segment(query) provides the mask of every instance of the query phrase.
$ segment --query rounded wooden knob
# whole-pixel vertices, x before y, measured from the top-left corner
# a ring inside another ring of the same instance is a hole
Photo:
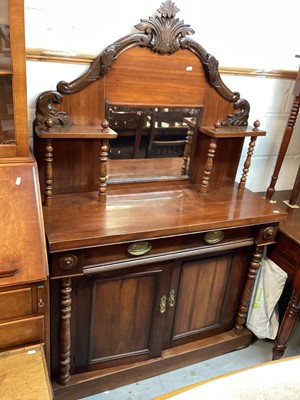
[[[59,264],[60,268],[61,268],[65,270],[71,269],[75,267],[77,267],[76,266],[78,262],[78,257],[74,255],[66,255],[68,256],[64,256],[59,259]]]

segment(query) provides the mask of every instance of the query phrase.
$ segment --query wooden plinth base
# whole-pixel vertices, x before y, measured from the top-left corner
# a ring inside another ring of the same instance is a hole
[[[145,379],[211,358],[248,346],[252,336],[250,330],[244,329],[239,336],[232,331],[226,332],[213,337],[204,339],[188,344],[176,347],[163,351],[162,356],[157,358],[137,363],[129,364],[118,367],[104,369],[96,371],[72,375],[67,385],[63,386],[53,382],[53,388],[56,400],[62,399],[67,400],[76,399],[109,390]]]

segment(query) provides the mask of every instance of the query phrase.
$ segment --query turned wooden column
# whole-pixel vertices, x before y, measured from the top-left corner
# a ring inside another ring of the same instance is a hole
[[[247,276],[246,284],[244,288],[237,318],[236,324],[233,330],[236,334],[240,334],[243,329],[244,329],[244,325],[249,307],[253,291],[254,284],[263,255],[264,246],[257,246],[254,251]]]
[[[206,193],[207,189],[208,188],[212,170],[213,168],[213,158],[214,158],[217,146],[217,139],[211,138],[210,141],[205,168],[200,188],[200,192],[202,193]]]
[[[183,163],[181,173],[182,175],[186,175],[188,171],[188,164],[191,152],[193,139],[194,133],[194,129],[193,129],[190,127],[189,126],[187,134],[186,143],[184,150],[183,159]]]
[[[100,145],[99,166],[99,200],[100,202],[104,202],[106,201],[107,179],[107,164],[109,147],[109,143],[108,139],[103,139],[100,141]]]
[[[53,171],[53,148],[52,139],[48,139],[46,140],[45,153],[45,161],[44,182],[45,185],[44,190],[44,205],[49,207],[52,203],[52,193]]]
[[[282,140],[280,148],[274,169],[270,184],[266,192],[266,199],[270,201],[275,192],[275,187],[278,177],[288,146],[290,142],[299,111],[300,105],[300,69],[299,69],[296,80],[294,91],[294,98],[287,124]]]
[[[282,357],[287,346],[286,345],[289,338],[294,328],[300,313],[300,303],[299,305],[300,297],[300,290],[294,289],[290,300],[280,327],[278,334],[277,339],[273,348],[273,360],[279,359]]]
[[[59,343],[59,372],[58,383],[62,385],[66,385],[70,378],[70,364],[71,342],[71,302],[72,304],[71,295],[72,290],[71,283],[71,278],[61,278],[60,299],[60,320]]]

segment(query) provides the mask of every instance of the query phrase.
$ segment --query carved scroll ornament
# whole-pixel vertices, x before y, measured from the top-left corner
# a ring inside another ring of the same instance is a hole
[[[114,62],[122,52],[137,46],[150,48],[154,52],[161,54],[171,54],[181,49],[185,49],[193,52],[200,60],[204,68],[208,82],[222,97],[231,102],[235,102],[234,107],[239,111],[229,116],[222,122],[222,125],[247,125],[250,107],[248,102],[240,97],[239,92],[233,92],[225,85],[220,76],[218,68],[218,62],[215,57],[210,54],[198,43],[190,37],[195,31],[182,21],[175,17],[179,10],[171,0],[166,0],[157,11],[158,15],[151,17],[147,20],[142,19],[135,27],[139,32],[127,35],[104,49],[95,59],[87,71],[78,78],[68,83],[64,81],[57,83],[57,91],[49,91],[42,94],[38,100],[35,124],[41,124],[46,126],[45,122],[50,120],[50,125],[66,125],[70,124],[70,120],[65,112],[57,110],[51,103],[60,103],[62,99],[61,94],[72,94],[80,91],[95,81],[102,78],[109,70]]]

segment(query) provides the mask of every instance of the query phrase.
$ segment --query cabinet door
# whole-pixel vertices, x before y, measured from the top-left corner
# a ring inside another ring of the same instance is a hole
[[[181,274],[176,302],[175,318],[171,336],[171,341],[173,345],[180,344],[193,340],[200,339],[222,332],[232,328],[234,324],[245,280],[248,263],[245,250],[230,254],[201,259],[182,263],[181,268]]]
[[[91,369],[99,368],[99,365],[108,366],[143,360],[149,358],[160,355],[163,337],[165,333],[168,283],[171,270],[167,264],[161,265],[135,267],[133,269],[100,274],[78,278],[75,303],[73,307],[75,314],[76,336],[73,341],[74,345],[75,372]]]

